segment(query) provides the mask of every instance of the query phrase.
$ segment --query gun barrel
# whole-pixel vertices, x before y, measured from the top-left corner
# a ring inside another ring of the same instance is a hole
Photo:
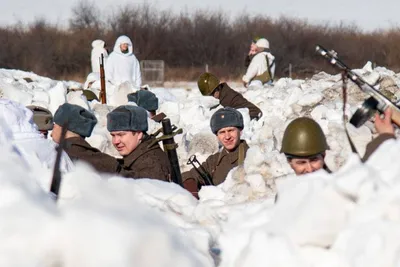
[[[347,77],[352,81],[364,92],[368,94],[375,99],[377,108],[380,112],[384,112],[387,108],[391,108],[393,110],[392,121],[399,125],[400,121],[400,109],[395,105],[385,96],[380,92],[372,85],[365,81],[361,76],[354,72],[342,61],[340,59],[335,51],[329,51],[320,45],[316,45],[316,52],[325,58],[333,65],[344,71]],[[357,115],[360,117],[364,117],[359,114],[370,114],[365,112],[360,111]],[[362,124],[362,121],[356,125]]]
[[[163,141],[164,149],[167,153],[171,165],[172,173],[172,178],[173,182],[183,186],[181,174],[179,164],[178,156],[176,150],[177,145],[174,140],[172,136],[170,137],[172,138],[167,138]],[[162,124],[163,132],[164,135],[172,135],[173,133],[172,127],[171,124],[170,119],[167,118],[162,120]]]

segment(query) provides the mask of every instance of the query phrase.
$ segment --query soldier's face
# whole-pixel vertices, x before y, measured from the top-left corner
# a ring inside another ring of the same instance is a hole
[[[51,135],[52,138],[55,143],[59,144],[61,139],[62,131],[62,127],[57,124],[54,124]]]
[[[213,97],[217,99],[219,99],[220,95],[220,91],[218,90],[217,90],[213,93]]]
[[[257,51],[257,47],[255,43],[253,41],[250,46],[250,50],[251,54],[255,54]]]
[[[308,158],[294,158],[288,159],[288,161],[292,169],[295,171],[296,175],[301,175],[309,173],[314,172],[323,168],[324,164],[324,155],[322,154],[318,154],[318,155]]]
[[[233,150],[239,145],[240,141],[240,136],[241,132],[238,128],[234,127],[227,127],[220,129],[217,133],[217,137],[220,142],[224,147],[226,150],[231,151]]]
[[[124,43],[120,45],[121,52],[125,52],[128,51],[128,46],[130,46],[126,43]]]
[[[113,131],[115,132],[111,132],[112,140],[112,142],[114,146],[121,156],[126,156],[136,149],[140,142],[143,136],[143,132],[122,131]]]

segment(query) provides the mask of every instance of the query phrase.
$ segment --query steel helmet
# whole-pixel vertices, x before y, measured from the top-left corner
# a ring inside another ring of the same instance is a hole
[[[206,73],[201,74],[198,80],[198,87],[203,96],[209,96],[220,83],[219,79],[214,75],[208,72],[204,72]]]
[[[82,91],[82,95],[84,95],[88,101],[96,100],[99,101],[98,97],[96,95],[93,91],[89,90],[85,90],[87,89],[83,90]]]
[[[301,117],[294,120],[289,124],[285,130],[282,142],[281,152],[290,155],[294,156],[305,157],[319,154],[325,152],[329,147],[327,143],[325,135],[317,122],[310,118],[305,117]]]
[[[47,109],[42,107],[33,105],[30,105],[26,107],[31,110],[33,114],[33,122],[37,125],[39,130],[41,131],[45,131],[52,130],[53,128],[53,116],[51,112]]]

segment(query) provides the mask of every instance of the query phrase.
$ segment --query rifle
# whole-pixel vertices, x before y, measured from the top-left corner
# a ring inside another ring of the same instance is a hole
[[[195,155],[191,155],[188,160],[187,165],[189,165],[191,164],[196,171],[202,178],[206,186],[207,185],[214,185],[211,175],[207,172],[199,162],[196,157]],[[196,163],[200,166],[198,167],[196,167],[194,163]],[[201,170],[198,169],[200,168]]]
[[[100,61],[100,77],[101,85],[100,96],[100,100],[102,104],[106,104],[106,85],[105,80],[104,63],[104,56],[105,55],[101,54]]]
[[[352,81],[364,92],[368,94],[370,97],[364,101],[362,105],[359,107],[350,120],[351,124],[358,128],[364,124],[377,110],[382,113],[388,108],[392,108],[392,120],[395,124],[400,125],[400,109],[386,97],[370,84],[367,82],[360,76],[352,71],[343,61],[339,59],[337,52],[333,50],[329,51],[320,45],[316,45],[316,52],[328,60],[332,65],[337,67]]]
[[[65,143],[65,138],[67,130],[68,124],[68,122],[65,122],[62,127],[61,137],[60,139],[60,143],[56,150],[57,150],[56,159],[54,167],[52,180],[50,190],[50,192],[54,194],[56,203],[57,201],[60,187],[62,178],[60,170],[60,166],[61,158],[63,150]]]

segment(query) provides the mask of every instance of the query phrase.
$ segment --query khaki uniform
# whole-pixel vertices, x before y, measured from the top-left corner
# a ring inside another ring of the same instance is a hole
[[[206,161],[202,165],[205,170],[209,173],[212,178],[214,184],[216,185],[220,184],[225,181],[225,179],[231,169],[239,165],[239,151],[242,150],[243,152],[243,160],[246,153],[249,147],[245,141],[242,139],[240,144],[233,152],[229,152],[225,149],[208,157]],[[199,184],[204,184],[203,180],[193,167],[191,170],[183,173],[182,178],[185,183],[190,183],[194,180]]]
[[[151,142],[155,139],[149,136],[145,136],[142,141],[135,150],[128,155],[119,160],[119,165],[117,171],[120,175],[129,178],[148,178],[161,180],[166,181],[170,181],[171,169],[167,154],[163,151],[157,143],[151,145]]]
[[[239,93],[234,90],[231,88],[225,83],[223,83],[220,89],[220,93],[219,97],[220,103],[223,107],[229,107],[237,109],[242,108],[248,108],[249,110],[250,119],[257,119],[262,116],[262,113],[260,109],[252,103],[250,102]]]
[[[103,153],[98,149],[93,147],[81,137],[73,137],[65,140],[66,141],[65,146],[65,151],[71,159],[73,161],[82,160],[88,163],[95,168],[98,172],[114,173],[116,172],[118,163],[115,158],[107,154]]]

